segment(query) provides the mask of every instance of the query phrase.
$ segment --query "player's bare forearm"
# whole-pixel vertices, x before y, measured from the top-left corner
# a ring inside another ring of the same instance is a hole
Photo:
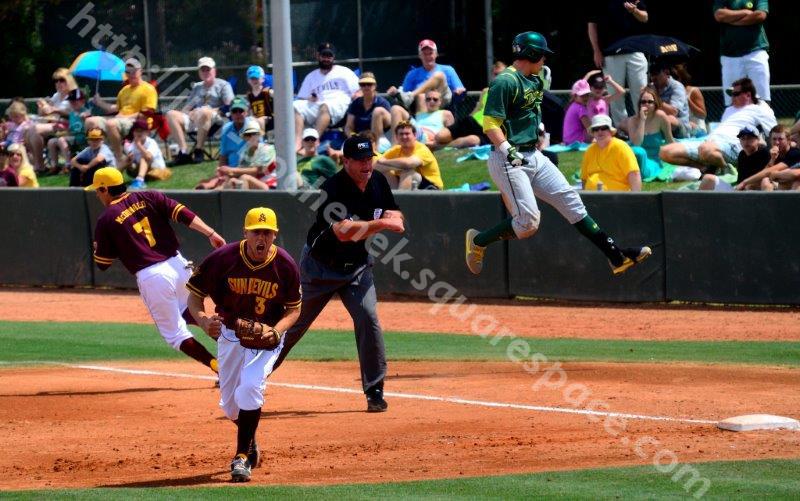
[[[734,10],[732,9],[722,8],[715,11],[714,16],[716,21],[722,23],[728,24],[732,24],[739,21],[745,17],[751,11],[744,9]]]
[[[214,339],[218,338],[221,332],[222,323],[220,318],[216,315],[209,316],[206,312],[203,298],[194,293],[190,293],[187,302],[187,308],[189,312],[204,332]]]
[[[767,17],[767,13],[763,11],[749,11],[745,10],[746,14],[741,18],[729,24],[736,26],[746,26],[763,23]]]
[[[212,228],[208,225],[198,216],[196,216],[189,225],[189,228],[200,233],[208,238],[213,248],[217,248],[220,247],[226,243],[223,237],[220,235]]]
[[[289,309],[285,312],[283,317],[277,322],[273,328],[280,333],[284,333],[296,323],[300,316],[301,309],[299,305],[298,307]]]
[[[499,147],[502,143],[506,141],[506,137],[501,128],[495,128],[491,129],[485,131],[486,136],[487,136],[495,147]]]

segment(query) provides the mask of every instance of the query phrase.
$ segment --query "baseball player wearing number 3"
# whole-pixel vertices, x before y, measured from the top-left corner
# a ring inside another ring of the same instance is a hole
[[[245,216],[243,240],[223,246],[210,254],[195,271],[187,284],[191,294],[188,301],[189,311],[204,331],[218,342],[220,393],[220,406],[228,418],[235,422],[238,427],[236,453],[231,464],[231,475],[234,482],[250,481],[251,468],[259,466],[260,453],[255,438],[263,404],[267,377],[271,374],[284,343],[283,334],[299,319],[301,300],[299,268],[285,250],[274,245],[278,227],[276,215],[270,208],[252,208]],[[211,296],[216,306],[215,315],[206,314],[203,301],[206,296]]]
[[[93,182],[86,190],[94,190],[105,209],[98,219],[95,231],[94,261],[101,270],[107,269],[117,257],[136,278],[141,297],[164,340],[173,348],[179,350],[217,372],[217,361],[210,352],[192,336],[182,315],[186,309],[188,294],[185,285],[191,273],[189,262],[180,254],[176,235],[170,224],[170,220],[179,222],[204,235],[215,248],[225,244],[225,240],[185,206],[159,192],[147,191],[126,192],[121,172],[113,167],[100,168],[94,173]]]
[[[487,162],[491,177],[502,193],[503,199],[511,217],[484,231],[469,229],[466,233],[466,265],[474,275],[482,271],[484,252],[488,245],[499,240],[531,237],[538,230],[540,219],[537,197],[552,205],[571,224],[605,254],[615,275],[620,274],[651,255],[650,247],[619,248],[588,214],[583,202],[555,165],[536,149],[543,94],[543,83],[538,76],[547,55],[552,53],[544,36],[532,31],[517,35],[512,42],[513,65],[500,73],[490,85],[484,113],[483,129],[494,146]]]

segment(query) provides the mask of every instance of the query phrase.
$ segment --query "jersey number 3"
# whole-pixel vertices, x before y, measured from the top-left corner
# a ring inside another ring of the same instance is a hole
[[[142,220],[134,224],[133,227],[136,232],[140,234],[144,234],[150,247],[154,247],[156,243],[148,218],[145,216]]]

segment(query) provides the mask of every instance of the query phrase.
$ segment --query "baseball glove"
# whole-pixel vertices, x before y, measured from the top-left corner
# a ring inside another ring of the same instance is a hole
[[[262,323],[247,319],[237,318],[234,331],[242,346],[246,348],[262,350],[271,350],[278,346],[282,335],[272,327]]]

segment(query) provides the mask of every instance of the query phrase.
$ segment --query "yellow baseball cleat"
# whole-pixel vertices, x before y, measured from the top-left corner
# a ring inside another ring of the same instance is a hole
[[[640,263],[649,257],[652,253],[651,247],[646,246],[639,248],[625,249],[623,252],[625,259],[620,265],[616,267],[610,263],[614,275],[619,275],[623,273],[628,269],[633,266]]]
[[[468,229],[465,235],[466,247],[466,264],[471,273],[477,275],[481,273],[483,265],[483,261],[485,250],[486,248],[478,245],[474,243],[474,238],[479,232],[474,229]]]

